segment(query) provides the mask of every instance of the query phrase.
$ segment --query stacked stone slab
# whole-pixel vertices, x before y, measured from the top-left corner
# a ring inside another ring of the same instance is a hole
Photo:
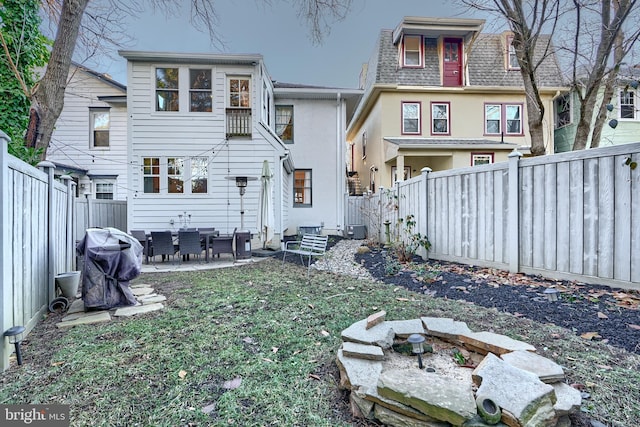
[[[423,317],[419,319],[386,321],[384,312],[380,312],[353,324],[342,332],[342,344],[337,353],[337,364],[340,370],[340,387],[350,391],[351,410],[355,416],[372,420],[394,427],[440,427],[453,426],[478,427],[491,425],[517,427],[567,427],[571,425],[568,415],[580,409],[581,393],[564,383],[564,372],[558,364],[536,353],[536,349],[528,343],[490,332],[472,332],[465,323],[446,318]],[[473,371],[470,381],[461,381],[436,372],[427,372],[418,368],[417,364],[409,364],[410,368],[401,368],[388,362],[394,354],[392,347],[394,343],[404,342],[410,334],[424,334],[485,356]],[[497,406],[499,421],[491,420],[485,411],[477,412],[484,401]]]

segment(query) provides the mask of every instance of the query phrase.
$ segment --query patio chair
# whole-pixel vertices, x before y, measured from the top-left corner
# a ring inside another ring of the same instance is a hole
[[[150,244],[149,239],[144,230],[131,230],[129,234],[139,241],[143,247],[143,254],[145,258],[147,265],[149,261],[149,256],[152,256]]]
[[[200,238],[200,233],[197,231],[179,231],[178,236],[179,251],[180,253],[181,259],[185,260],[188,259],[188,255],[192,254],[197,255],[199,258],[203,250],[203,245]]]
[[[220,256],[220,254],[224,253],[228,253],[232,254],[235,263],[235,252],[233,246],[234,241],[237,228],[234,228],[233,234],[225,236],[219,236],[211,239],[210,243],[211,251],[212,251],[211,256],[213,257],[216,255]]]
[[[156,232],[152,231],[151,233],[152,257],[153,261],[157,255],[161,255],[164,262],[165,256],[174,256],[178,250],[177,245],[174,245],[172,236],[171,231],[166,231]]]

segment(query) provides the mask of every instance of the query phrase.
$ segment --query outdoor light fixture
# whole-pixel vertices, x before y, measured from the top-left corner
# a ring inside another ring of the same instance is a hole
[[[243,197],[246,191],[247,186],[249,181],[257,180],[257,177],[239,176],[228,176],[224,179],[231,180],[235,180],[236,185],[239,189],[240,197],[240,211],[241,225],[240,229],[244,231],[244,216]]]
[[[424,336],[419,334],[411,334],[406,341],[412,344],[412,353],[417,355],[418,361],[419,369],[423,369],[422,356],[421,356],[424,352],[423,344],[425,340]]]
[[[22,365],[22,358],[20,344],[23,338],[22,334],[26,331],[24,326],[15,326],[10,328],[4,332],[4,336],[9,338],[9,342],[15,345],[15,349],[17,360],[18,365]]]
[[[547,299],[547,301],[552,302],[558,301],[559,296],[559,292],[557,289],[553,288],[547,288],[543,293]]]

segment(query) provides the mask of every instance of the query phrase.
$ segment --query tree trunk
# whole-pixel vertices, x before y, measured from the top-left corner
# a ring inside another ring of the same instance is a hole
[[[84,12],[89,0],[64,0],[63,3],[57,32],[45,74],[32,94],[29,129],[25,139],[25,145],[38,149],[43,148],[42,158],[46,158],[46,150],[49,144],[55,125],[64,105],[64,94],[73,53],[75,47],[80,25]]]

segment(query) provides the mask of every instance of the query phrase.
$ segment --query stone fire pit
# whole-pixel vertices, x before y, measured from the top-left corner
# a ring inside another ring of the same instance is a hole
[[[530,344],[490,332],[472,332],[465,323],[446,318],[423,317],[419,319],[386,321],[384,312],[380,312],[350,326],[342,332],[342,343],[337,355],[337,364],[340,370],[340,387],[350,391],[351,410],[355,416],[370,419],[395,427],[421,426],[432,427],[458,426],[473,427],[490,425],[520,427],[565,427],[572,426],[568,415],[580,409],[581,392],[565,384],[563,368],[552,361],[537,354]],[[416,357],[393,351],[394,344],[404,343],[410,334],[422,334],[433,349],[433,353],[424,353],[423,358],[424,369],[419,369]],[[453,359],[453,351],[460,351],[465,360],[463,366]]]

